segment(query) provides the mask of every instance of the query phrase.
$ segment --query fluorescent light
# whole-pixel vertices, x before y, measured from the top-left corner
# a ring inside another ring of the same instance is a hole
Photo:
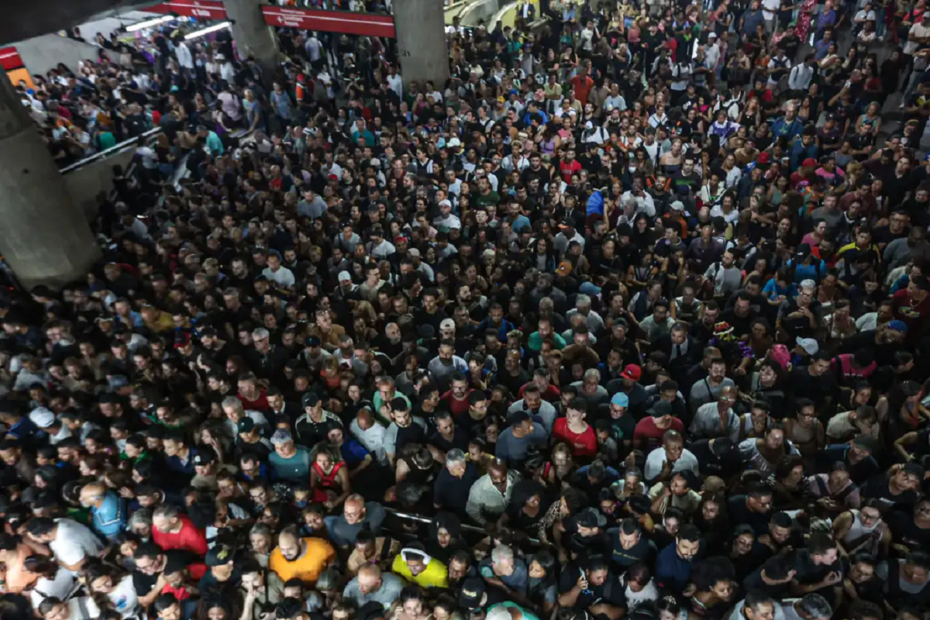
[[[228,21],[220,23],[190,33],[185,36],[185,40],[189,40],[201,37],[207,34],[227,28],[232,24]]]
[[[132,32],[148,28],[173,20],[175,16],[167,15],[137,23],[126,27],[126,32]]]

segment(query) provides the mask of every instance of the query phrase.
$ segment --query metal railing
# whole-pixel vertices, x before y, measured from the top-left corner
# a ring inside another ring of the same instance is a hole
[[[410,513],[402,512],[387,506],[384,506],[386,513],[401,520],[414,521],[419,523],[428,524],[432,523],[433,519],[419,515]],[[461,529],[464,531],[482,535],[487,536],[490,534],[483,528],[465,523],[461,523]],[[532,544],[538,545],[541,543],[536,539],[528,537],[526,540]]]
[[[148,139],[156,135],[163,130],[159,127],[155,127],[133,138],[124,141],[109,148],[89,156],[70,165],[61,169],[60,172],[63,174],[82,168],[98,160],[107,158],[112,155],[135,147],[140,137]]]

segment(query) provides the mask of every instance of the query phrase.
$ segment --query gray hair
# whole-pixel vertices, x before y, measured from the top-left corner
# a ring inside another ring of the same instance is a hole
[[[179,511],[176,506],[165,504],[161,504],[155,508],[152,519],[161,517],[169,520],[175,518],[179,515]]]
[[[583,379],[586,380],[590,378],[596,378],[599,382],[601,377],[600,372],[596,369],[591,368],[585,371],[583,375]]]
[[[812,291],[817,288],[817,283],[812,279],[803,279],[799,284],[799,288],[802,289]]]
[[[504,545],[497,545],[492,551],[491,555],[492,563],[497,564],[509,561],[513,561],[514,557],[514,553],[511,547]]]
[[[588,295],[584,294],[578,294],[576,297],[576,307],[579,308],[583,306],[591,306],[591,299]]]
[[[227,396],[222,400],[221,405],[224,408],[228,407],[244,413],[244,408],[241,401],[235,396]]]
[[[446,454],[445,459],[447,464],[452,463],[460,463],[466,461],[466,455],[462,449],[454,448],[449,450]]]
[[[271,537],[272,531],[270,527],[265,523],[256,523],[251,529],[249,533],[251,537],[251,535],[263,535]]]
[[[253,339],[269,339],[270,335],[267,329],[263,328],[256,328],[251,334]]]
[[[140,508],[135,511],[129,519],[127,525],[130,530],[137,525],[148,527],[152,526],[153,513],[151,508]]]
[[[804,596],[800,601],[800,608],[805,614],[814,619],[828,619],[832,617],[833,613],[832,605],[821,595],[815,593],[811,593]]]

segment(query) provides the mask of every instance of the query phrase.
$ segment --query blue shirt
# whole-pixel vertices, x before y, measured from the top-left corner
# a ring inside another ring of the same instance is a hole
[[[672,543],[662,550],[657,557],[656,564],[656,579],[660,587],[666,589],[674,591],[681,591],[686,587],[690,580],[693,562],[684,560],[677,555],[676,542]]]
[[[297,452],[289,458],[285,459],[281,457],[275,452],[271,453],[268,460],[272,468],[272,475],[273,479],[277,480],[281,479],[291,481],[296,481],[306,483],[309,478],[310,464],[310,451],[306,448],[302,446],[296,446]]]
[[[221,140],[216,133],[212,131],[209,131],[205,142],[208,149],[213,156],[218,156],[224,154],[224,147]]]
[[[121,498],[113,492],[107,492],[102,505],[98,508],[92,508],[93,520],[93,529],[102,536],[108,539],[112,539],[124,529],[127,522],[127,514],[125,504],[125,500]]]
[[[818,283],[820,279],[827,271],[826,263],[821,260],[819,266],[819,270],[816,264],[816,259],[810,264],[798,263],[793,259],[788,261],[787,266],[794,267],[794,279],[795,283],[799,284],[806,279],[811,279]]]

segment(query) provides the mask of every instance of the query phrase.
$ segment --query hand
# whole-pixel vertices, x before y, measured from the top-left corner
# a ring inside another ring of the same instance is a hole
[[[324,507],[328,510],[332,510],[334,508],[335,504],[331,501],[327,501],[323,503]]]
[[[822,581],[823,585],[827,586],[831,586],[839,583],[842,579],[842,575],[838,572],[832,570]]]
[[[588,589],[588,582],[585,575],[583,573],[579,578],[576,583],[576,587],[584,591]]]
[[[122,487],[119,492],[121,497],[131,499],[135,497],[133,490],[128,487]]]

